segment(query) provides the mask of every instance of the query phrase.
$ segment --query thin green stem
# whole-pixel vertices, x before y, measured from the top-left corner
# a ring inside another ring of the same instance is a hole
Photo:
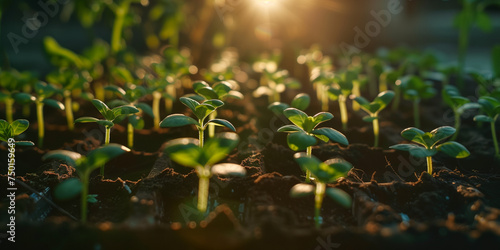
[[[166,86],[166,93],[170,95],[170,97],[165,98],[165,103],[166,113],[168,114],[172,113],[173,105],[173,101],[176,97],[176,91],[175,86],[174,84],[170,84]]]
[[[372,121],[373,126],[374,138],[374,147],[378,147],[379,141],[379,124],[378,117],[375,117],[377,118]]]
[[[339,97],[339,105],[341,117],[342,125],[342,129],[345,131],[347,131],[348,125],[348,116],[346,102],[346,98],[342,95],[340,96]]]
[[[379,93],[387,90],[388,89],[387,82],[387,75],[385,74],[381,74],[379,78]]]
[[[128,142],[128,146],[129,148],[133,148],[134,138],[134,129],[133,125],[129,122],[127,125]]]
[[[110,142],[110,133],[111,127],[105,126],[105,145],[108,145]],[[104,175],[104,163],[100,168],[100,173],[103,177]]]
[[[329,99],[328,95],[327,88],[325,85],[321,84],[318,87],[319,90],[320,88],[320,94],[322,98],[321,97],[322,103],[322,110],[323,112],[327,112],[329,108]]]
[[[311,174],[310,170],[306,169],[306,177],[305,182],[307,183],[311,182]],[[308,157],[312,157],[312,146],[310,146],[306,148],[306,153]]]
[[[199,147],[202,148],[203,148],[204,144],[204,131],[205,129],[203,127],[203,120],[201,119],[199,119],[199,123],[201,126],[202,127],[198,127],[199,137]]]
[[[89,174],[83,174],[82,177],[82,183],[81,202],[81,221],[82,223],[86,223],[87,219],[87,201],[89,182]]]
[[[456,131],[454,135],[452,136],[450,140],[455,140],[458,136],[459,131],[461,124],[461,120],[460,113],[458,113],[455,109],[454,112],[454,119],[455,119],[454,123],[454,127]]]
[[[68,128],[70,131],[74,130],[74,123],[73,110],[72,105],[71,92],[67,91],[64,92],[65,98],[65,108],[67,120]]]
[[[361,96],[360,89],[360,85],[358,80],[354,80],[353,83],[352,94],[355,96]],[[360,106],[358,102],[354,101],[352,103],[352,108],[354,111],[358,111],[360,108]]]
[[[392,105],[392,109],[393,111],[397,111],[398,110],[401,96],[401,88],[399,86],[395,86],[394,88],[395,96]]]
[[[36,103],[37,114],[38,128],[38,147],[41,148],[43,147],[44,135],[44,128],[43,109],[44,105],[42,101],[41,100],[37,100]]]
[[[427,162],[427,171],[432,177],[433,169],[432,162],[432,158],[431,156],[427,156],[426,158]]]
[[[199,180],[198,198],[197,209],[202,213],[204,213],[207,209],[209,190],[209,184],[210,178],[205,176],[201,176],[200,175]]]
[[[322,221],[321,214],[320,216],[322,204],[326,188],[326,184],[321,182],[317,182],[316,184],[315,195],[315,215],[314,219],[316,228],[318,229],[321,227]]]
[[[494,120],[490,122],[492,136],[495,149],[495,154],[496,156],[500,156],[500,150],[496,134],[495,124],[496,116]]]
[[[112,31],[112,35],[111,42],[112,53],[115,54],[119,51],[121,50],[121,40],[122,32],[126,15],[128,13],[131,1],[129,0],[125,0],[118,6],[117,7],[115,13],[115,19]]]
[[[419,104],[420,100],[418,98],[413,101],[414,115],[414,121],[415,127],[420,128],[420,117]]]
[[[158,91],[153,91],[152,96],[153,94],[153,99],[152,106],[154,118],[154,129],[157,130],[160,128],[160,105],[161,93]]]
[[[5,99],[6,111],[6,117],[7,121],[9,124],[13,122],[13,109],[14,99],[10,97],[8,97]]]
[[[209,138],[210,138],[214,137],[215,133],[215,124],[211,123],[209,124],[208,125]],[[217,115],[217,111],[213,111],[209,116],[209,120],[211,120],[215,119]]]
[[[276,102],[280,102],[280,93],[278,91],[274,91],[272,99],[272,102],[269,103]]]

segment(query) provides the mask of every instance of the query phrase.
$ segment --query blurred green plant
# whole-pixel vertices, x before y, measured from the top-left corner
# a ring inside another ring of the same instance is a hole
[[[0,119],[0,141],[4,141],[10,143],[11,143],[11,139],[21,134],[28,129],[29,125],[29,121],[24,119],[18,119],[11,123],[7,122],[6,120]],[[30,141],[15,141],[15,145],[18,146],[34,146],[34,143]]]
[[[454,114],[454,120],[455,122],[454,127],[456,132],[450,140],[455,140],[458,135],[461,123],[461,116],[467,109],[480,108],[480,105],[476,103],[472,103],[468,98],[461,96],[459,90],[455,86],[449,85],[445,85],[442,90],[442,97],[445,102],[452,110]]]
[[[410,100],[413,104],[414,122],[415,127],[420,127],[420,103],[422,99],[427,99],[432,97],[437,93],[433,86],[432,82],[424,81],[419,77],[413,75],[409,75],[401,78],[401,83],[400,85],[403,92],[403,95],[406,100]]]
[[[500,158],[500,150],[497,138],[495,124],[496,121],[500,115],[500,101],[493,97],[487,96],[483,96],[477,101],[480,106],[481,110],[484,114],[478,115],[474,117],[474,121],[490,123],[492,138],[494,144],[496,156]]]

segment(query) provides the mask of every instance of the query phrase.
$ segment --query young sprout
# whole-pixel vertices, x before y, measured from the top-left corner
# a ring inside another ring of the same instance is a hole
[[[0,141],[4,141],[10,143],[11,143],[11,138],[13,138],[23,133],[29,126],[29,121],[24,119],[19,119],[9,124],[6,120],[0,119]],[[34,143],[30,141],[15,141],[15,145],[18,146],[34,146]]]
[[[316,144],[318,139],[327,142],[330,140],[347,146],[349,143],[346,137],[340,132],[332,128],[322,127],[324,128],[315,128],[321,123],[329,120],[333,118],[333,114],[326,112],[320,112],[313,116],[307,116],[307,114],[295,108],[288,108],[283,111],[283,114],[295,125],[286,125],[279,128],[277,132],[284,132],[289,133],[287,136],[287,144],[293,151],[305,150],[308,156],[312,156],[312,146]],[[310,172],[306,170],[306,182],[310,182]]]
[[[35,102],[36,104],[37,115],[38,127],[38,147],[42,149],[44,138],[45,133],[44,126],[44,119],[43,108],[45,104],[64,111],[65,107],[62,103],[58,101],[53,99],[48,98],[52,96],[58,91],[55,87],[49,84],[42,82],[37,82],[35,85],[35,89],[36,97],[25,93],[18,93],[14,95],[14,99],[20,103]]]
[[[442,97],[445,102],[452,110],[454,114],[455,123],[454,127],[456,130],[456,132],[450,140],[455,140],[457,137],[459,132],[461,121],[461,116],[467,109],[478,108],[481,106],[476,103],[471,103],[469,99],[460,95],[459,90],[455,87],[451,85],[445,85],[442,91]]]
[[[166,146],[165,151],[172,160],[184,166],[194,168],[199,178],[198,197],[197,209],[204,214],[207,208],[209,189],[209,185],[210,177],[214,174],[240,176],[244,176],[246,173],[245,169],[239,165],[229,163],[215,164],[223,159],[237,146],[239,139],[237,134],[233,133],[222,133],[212,138],[208,139],[204,147],[200,147],[198,140],[191,138],[180,138],[169,141]]]
[[[75,120],[75,123],[85,123],[94,122],[105,127],[105,145],[108,145],[110,142],[110,131],[114,124],[119,121],[126,116],[140,112],[137,108],[131,105],[126,105],[117,107],[110,109],[106,104],[101,101],[97,99],[92,99],[92,103],[102,115],[105,119],[100,119],[92,117],[82,117]],[[101,166],[100,174],[104,176],[104,165]]]
[[[132,84],[128,84],[128,87],[125,89],[115,86],[111,85],[105,87],[105,89],[111,91],[121,97],[122,99],[113,100],[108,103],[111,108],[115,107],[122,106],[126,105],[133,106],[142,111],[135,114],[128,115],[127,132],[128,136],[127,137],[128,147],[133,149],[134,135],[134,129],[142,129],[144,126],[144,120],[141,116],[143,112],[153,117],[153,113],[152,108],[148,104],[143,102],[138,101],[146,95],[147,91],[144,87]]]
[[[301,94],[296,95],[289,106],[287,103],[280,102],[276,102],[272,103],[267,107],[277,115],[283,115],[283,111],[288,108],[292,107],[302,111],[304,111],[309,107],[310,103],[310,99],[309,95],[304,93],[299,93]]]
[[[453,135],[456,131],[453,127],[447,126],[443,126],[433,130],[430,132],[424,132],[418,128],[412,127],[405,129],[401,132],[402,137],[420,145],[410,144],[399,144],[391,146],[390,148],[409,152],[412,156],[421,158],[422,157],[426,157],[427,163],[427,172],[432,175],[432,156],[440,151],[454,158],[464,158],[469,156],[470,152],[461,144],[454,141],[450,141],[439,144],[442,141]]]
[[[195,116],[196,116],[197,120],[185,115],[181,114],[172,114],[163,119],[160,124],[160,127],[176,127],[188,125],[196,125],[199,133],[199,146],[202,147],[204,146],[204,132],[207,128],[208,124],[213,123],[220,126],[224,126],[232,130],[232,131],[236,131],[234,126],[228,121],[223,119],[215,119],[209,120],[205,122],[205,119],[213,112],[224,104],[222,101],[215,99],[211,100],[207,100],[200,104],[199,102],[190,98],[186,97],[181,97],[179,100],[191,110]]]
[[[73,131],[74,127],[73,104],[72,97],[72,91],[77,90],[84,89],[88,82],[80,73],[75,73],[71,71],[67,70],[59,70],[48,74],[46,78],[49,84],[56,86],[61,86],[57,90],[64,98],[64,100],[68,129]],[[94,97],[89,93],[83,92],[80,96],[87,100],[90,100]]]
[[[229,98],[239,99],[239,100],[243,99],[243,95],[237,90],[239,87],[236,82],[232,81],[223,81],[215,83],[212,88],[204,81],[198,81],[193,83],[193,88],[195,92],[206,100],[215,99],[220,100],[224,102]],[[208,126],[209,136],[211,139],[215,134],[215,124],[211,122]],[[217,115],[217,111],[215,110],[209,115],[208,119],[211,120],[216,119]]]
[[[80,154],[75,152],[64,150],[57,150],[51,151],[44,155],[42,159],[44,160],[53,159],[65,161],[68,165],[73,167],[76,169],[79,179],[71,178],[60,183],[55,189],[55,196],[59,199],[71,199],[81,193],[81,222],[85,223],[87,219],[87,204],[91,199],[95,199],[95,195],[88,195],[89,184],[89,180],[91,172],[107,163],[110,160],[126,152],[131,150],[119,144],[111,143],[111,144],[100,147],[89,152],[87,156],[83,156]]]
[[[379,80],[381,75],[384,71],[384,65],[382,61],[380,59],[376,58],[371,58],[368,62],[367,67],[368,65],[367,70],[369,77],[369,90],[370,96],[374,96],[376,94],[377,90],[377,84],[380,92],[384,90],[380,90],[384,88],[383,82],[379,82]],[[388,88],[385,87],[384,91]]]
[[[348,97],[351,93],[353,86],[353,82],[357,80],[358,76],[358,72],[355,70],[348,70],[340,75],[335,76],[334,81],[336,84],[328,89],[328,95],[330,99],[334,101],[338,99],[340,111],[342,124],[342,130],[346,131],[348,127],[348,117],[346,101]]]
[[[157,130],[159,129],[160,119],[160,102],[162,97],[166,99],[174,99],[171,95],[165,92],[165,89],[169,86],[174,84],[174,78],[170,77],[163,78],[157,79],[149,77],[146,77],[145,80],[147,87],[148,92],[153,96],[152,106],[154,123],[154,129]],[[166,111],[170,114],[169,110]],[[153,66],[156,64],[152,65]]]
[[[500,115],[500,101],[493,97],[483,96],[477,101],[480,106],[482,111],[483,111],[484,115],[478,115],[474,117],[474,121],[481,122],[485,122],[490,123],[492,137],[495,149],[495,153],[497,157],[500,157],[500,150],[499,145],[497,139],[495,124],[496,120]]]
[[[420,127],[420,115],[419,106],[421,100],[433,97],[436,93],[436,91],[433,87],[431,82],[425,82],[420,78],[416,76],[406,76],[401,79],[401,87],[403,91],[404,98],[413,102],[414,114],[414,121],[415,127]]]
[[[387,89],[386,91],[379,93],[377,97],[371,102],[368,101],[364,98],[360,96],[351,96],[351,98],[359,104],[363,110],[364,110],[370,115],[364,117],[363,120],[367,122],[372,122],[373,126],[374,138],[374,147],[378,147],[379,137],[379,118],[378,114],[391,102],[394,97],[394,92]]]
[[[318,99],[321,103],[321,109],[323,112],[327,112],[329,108],[329,96],[328,98],[329,92],[328,94],[329,87],[334,81],[335,76],[332,72],[324,70],[320,68],[316,68],[311,72],[311,76],[310,79],[317,92],[317,97]]]
[[[348,172],[352,169],[352,165],[348,162],[342,159],[336,158],[322,162],[314,156],[310,157],[303,153],[297,153],[293,156],[302,169],[306,170],[312,173],[315,181],[315,185],[301,183],[294,185],[290,191],[290,195],[295,198],[315,194],[315,215],[314,219],[316,228],[319,229],[323,221],[321,215],[321,208],[325,194],[344,207],[347,208],[351,207],[352,200],[350,196],[344,191],[340,189],[331,187],[326,187],[328,183],[336,182],[339,178],[347,176]]]
[[[5,108],[6,118],[7,122],[12,123],[13,121],[13,113],[14,109],[13,107],[15,99],[13,95],[17,95],[19,99],[20,98],[25,99],[23,103],[29,103],[32,97],[28,94],[24,93],[18,93],[22,90],[28,85],[28,81],[23,81],[23,74],[18,72],[14,70],[7,70],[9,71],[2,70],[0,73],[0,101],[5,102]]]
[[[287,70],[281,70],[273,73],[267,72],[269,71],[264,71],[264,75],[266,76],[267,81],[267,85],[263,85],[259,87],[253,92],[253,96],[257,98],[262,96],[267,95],[269,99],[269,103],[279,102],[281,98],[280,95],[282,93],[287,89],[297,89],[301,86],[300,82],[293,78],[289,77],[289,74]]]

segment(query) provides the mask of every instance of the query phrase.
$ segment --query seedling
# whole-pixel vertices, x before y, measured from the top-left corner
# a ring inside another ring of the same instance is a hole
[[[500,149],[498,143],[496,134],[495,123],[497,119],[500,115],[500,101],[494,97],[482,96],[478,101],[478,103],[481,107],[482,112],[483,111],[484,115],[478,115],[474,117],[474,121],[481,122],[485,122],[490,123],[491,130],[493,142],[494,143],[495,151],[496,156],[500,158]]]
[[[283,111],[283,114],[295,125],[286,125],[279,128],[277,132],[284,132],[289,133],[287,136],[287,144],[293,151],[305,150],[308,156],[312,156],[312,146],[316,144],[318,139],[327,142],[330,140],[347,146],[349,143],[346,137],[340,132],[332,128],[322,127],[324,128],[315,128],[321,123],[329,120],[333,118],[333,114],[326,112],[320,112],[313,116],[307,116],[307,114],[295,108],[288,108]],[[310,172],[306,170],[306,182],[310,182]]]
[[[73,104],[72,97],[72,91],[77,90],[84,89],[88,82],[81,74],[77,73],[67,70],[58,70],[47,75],[47,81],[55,86],[59,86],[62,87],[57,89],[60,94],[64,97],[65,107],[68,129],[73,131],[74,127]],[[93,98],[92,94],[83,92],[81,95],[84,99],[90,100]]]
[[[450,140],[455,140],[458,135],[461,123],[461,115],[468,109],[476,108],[480,108],[480,105],[476,103],[471,103],[469,99],[460,95],[459,90],[455,87],[451,85],[445,85],[442,91],[442,97],[445,102],[452,110],[454,114],[455,123],[454,127],[456,130],[456,132]]]
[[[378,96],[371,102],[367,101],[366,99],[360,96],[351,96],[351,98],[359,104],[363,110],[364,110],[370,115],[363,117],[363,120],[367,122],[372,122],[373,126],[374,138],[374,147],[378,147],[379,137],[379,118],[378,114],[391,102],[395,95],[393,91],[388,90],[378,94]]]
[[[297,153],[293,156],[301,168],[312,173],[315,181],[315,185],[301,183],[294,185],[290,191],[290,195],[295,198],[315,194],[315,215],[314,219],[316,228],[320,228],[323,221],[321,215],[321,208],[325,194],[342,206],[346,208],[350,207],[352,203],[351,197],[344,191],[340,189],[331,187],[326,187],[328,183],[336,182],[339,178],[347,176],[348,172],[352,169],[352,165],[348,162],[342,159],[336,158],[322,162],[314,156],[308,156],[303,153]]]
[[[294,108],[304,111],[309,107],[310,103],[310,99],[309,95],[304,93],[299,93],[301,94],[296,95],[289,106],[287,103],[280,102],[276,102],[272,103],[267,107],[277,115],[283,115],[283,111],[286,109],[291,107]]]
[[[335,76],[334,81],[336,84],[328,89],[328,95],[330,99],[334,101],[338,100],[340,111],[342,124],[342,128],[345,132],[348,127],[348,117],[346,101],[348,97],[351,93],[353,87],[353,83],[358,77],[358,72],[355,70],[348,70],[339,76]]]
[[[29,103],[32,97],[28,94],[23,93],[19,93],[19,91],[25,89],[28,82],[23,80],[23,73],[18,72],[14,70],[7,71],[0,71],[0,101],[3,101],[5,103],[5,107],[6,119],[9,123],[13,123],[13,107],[15,99],[13,95],[18,95],[18,98],[23,99],[24,103]]]
[[[87,221],[87,204],[89,200],[95,199],[95,195],[88,195],[90,173],[96,169],[102,166],[112,159],[131,150],[124,146],[113,143],[111,144],[100,147],[89,152],[87,156],[83,156],[80,154],[75,152],[64,150],[57,150],[51,151],[44,155],[42,159],[44,160],[53,159],[65,161],[68,165],[73,167],[76,169],[79,179],[71,178],[60,183],[55,190],[55,196],[59,199],[71,199],[81,193],[81,222],[84,223]]]
[[[287,89],[297,89],[301,87],[300,82],[293,78],[289,77],[289,74],[287,70],[281,70],[273,73],[267,72],[269,71],[264,71],[264,75],[266,76],[267,81],[267,85],[263,85],[259,87],[253,92],[253,96],[257,98],[262,96],[267,95],[269,99],[269,103],[278,102],[281,100],[280,94],[284,92]]]
[[[399,144],[391,146],[390,148],[409,152],[412,156],[421,158],[425,157],[427,161],[427,171],[431,176],[433,171],[432,164],[432,156],[440,151],[454,158],[464,158],[469,156],[470,152],[461,144],[454,141],[439,143],[453,135],[456,131],[453,127],[447,126],[443,126],[433,130],[430,132],[424,132],[418,128],[412,127],[405,129],[401,132],[402,137],[420,145],[410,144]]]
[[[318,99],[321,103],[321,109],[323,112],[327,112],[329,108],[329,101],[328,94],[329,86],[333,84],[335,76],[332,71],[321,70],[320,68],[316,68],[311,72],[311,75],[310,79],[317,92],[317,97]]]
[[[204,81],[198,81],[193,83],[193,88],[195,92],[206,100],[212,99],[216,99],[220,100],[224,102],[229,98],[239,99],[239,100],[243,99],[243,95],[237,90],[239,86],[233,81],[223,81],[215,83],[212,88]],[[215,124],[211,122],[208,126],[209,136],[210,138],[214,136],[215,132]],[[208,119],[211,120],[216,119],[217,115],[217,111],[215,110],[209,115]]]
[[[379,89],[379,91],[383,91],[380,88],[383,88],[383,84],[381,81],[379,84],[379,80],[381,75],[384,71],[384,65],[382,61],[380,59],[376,58],[371,58],[368,62],[367,66],[367,70],[369,77],[369,90],[370,96],[374,96],[376,93],[377,89],[377,85],[379,85]]]
[[[239,139],[237,134],[233,133],[222,133],[212,138],[208,139],[204,147],[200,147],[198,140],[191,138],[185,138],[175,139],[166,143],[165,151],[172,160],[184,166],[194,168],[199,178],[198,197],[197,209],[202,213],[206,212],[208,202],[209,186],[210,177],[215,174],[238,176],[244,176],[246,173],[245,169],[240,165],[228,163],[215,164],[223,159],[237,146]]]
[[[431,98],[436,94],[436,90],[432,87],[432,82],[425,82],[420,78],[416,76],[406,76],[401,79],[401,87],[403,91],[404,98],[413,102],[414,116],[414,121],[415,127],[420,127],[420,113],[419,109],[420,101],[423,99]]]
[[[82,117],[75,120],[75,123],[85,123],[94,122],[105,127],[105,145],[108,145],[110,142],[110,131],[116,122],[120,121],[123,117],[139,112],[137,108],[131,105],[126,105],[117,107],[110,109],[106,104],[101,101],[97,99],[92,99],[92,103],[102,115],[105,119],[100,119],[92,117]],[[100,174],[104,176],[104,165],[101,166]]]
[[[11,143],[11,138],[13,138],[23,133],[29,126],[29,121],[24,119],[19,119],[9,124],[6,120],[0,119],[0,141],[4,141],[10,143]],[[34,143],[30,141],[15,141],[15,145],[18,146],[34,146]]]
[[[138,101],[146,95],[147,91],[144,87],[135,85],[130,83],[126,89],[115,86],[110,85],[105,87],[105,89],[111,91],[121,97],[122,99],[118,99],[108,102],[111,107],[125,106],[126,105],[133,106],[142,111],[128,116],[127,131],[128,147],[133,149],[134,135],[134,129],[142,129],[144,126],[144,120],[141,116],[143,112],[153,117],[153,113],[152,108],[148,104],[143,102]]]
[[[55,87],[49,84],[42,82],[37,82],[35,85],[35,89],[36,97],[25,93],[18,93],[14,95],[14,99],[20,103],[24,103],[35,102],[36,104],[37,115],[38,129],[38,147],[41,148],[43,147],[44,136],[45,132],[44,127],[44,119],[43,108],[45,104],[64,111],[65,107],[62,103],[58,101],[53,99],[48,98],[52,96],[58,91]]]
[[[236,131],[233,125],[229,121],[222,119],[215,119],[209,120],[205,122],[205,119],[213,112],[224,104],[222,101],[215,99],[211,100],[207,100],[200,104],[199,102],[190,98],[186,97],[181,97],[179,100],[191,110],[195,116],[196,116],[197,120],[185,115],[181,114],[173,114],[169,115],[160,122],[160,127],[176,127],[188,125],[196,125],[199,133],[199,146],[203,148],[204,142],[204,132],[207,128],[208,124],[213,123],[220,126],[224,126],[232,130],[232,131]]]

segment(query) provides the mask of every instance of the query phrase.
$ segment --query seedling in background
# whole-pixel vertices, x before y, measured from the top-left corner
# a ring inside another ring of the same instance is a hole
[[[27,78],[30,78],[28,74],[18,72],[14,70],[2,70],[0,73],[0,101],[5,102],[5,107],[6,119],[9,123],[13,123],[13,107],[15,99],[13,95],[17,95],[22,100],[24,104],[30,103],[32,97],[28,94],[24,93],[18,91],[24,90],[28,84]]]
[[[115,122],[121,121],[123,117],[139,112],[139,110],[135,107],[130,105],[126,105],[117,107],[110,109],[106,104],[101,101],[97,99],[92,99],[92,103],[102,115],[105,119],[100,119],[92,117],[82,117],[75,120],[75,123],[85,123],[94,122],[105,127],[105,145],[108,145],[110,142],[110,129],[114,126]],[[101,166],[100,174],[104,177],[104,165]]]
[[[18,93],[13,96],[15,100],[20,103],[24,103],[35,102],[36,106],[37,113],[38,131],[38,142],[37,146],[42,149],[43,145],[45,132],[44,125],[44,119],[43,108],[45,104],[64,111],[65,107],[62,103],[58,101],[53,99],[48,99],[52,96],[58,91],[54,86],[41,82],[37,82],[35,85],[35,96],[30,95],[25,93]]]
[[[330,140],[347,146],[349,143],[346,137],[340,132],[332,128],[322,127],[324,128],[315,128],[321,123],[329,120],[333,118],[333,114],[326,112],[321,112],[311,117],[302,111],[294,108],[288,108],[283,111],[283,114],[295,125],[286,125],[279,128],[277,132],[284,132],[289,133],[287,136],[287,144],[293,151],[305,150],[308,156],[312,156],[312,146],[316,144],[318,139],[327,142]],[[306,182],[310,182],[310,171],[306,171]]]
[[[171,140],[166,144],[165,151],[172,160],[183,166],[194,168],[199,178],[198,197],[197,209],[203,214],[207,209],[209,190],[209,182],[212,175],[215,174],[235,176],[245,176],[246,170],[240,165],[228,163],[216,164],[218,162],[226,158],[228,153],[232,151],[237,146],[239,139],[237,134],[233,133],[222,133],[212,138],[208,139],[204,147],[200,147],[198,140],[191,138],[183,138]]]
[[[72,91],[77,90],[85,89],[85,85],[88,85],[88,81],[80,74],[67,70],[59,70],[48,74],[46,78],[49,83],[55,86],[61,86],[57,90],[64,98],[64,100],[68,129],[73,131],[74,127],[73,105],[72,96]],[[84,92],[79,95],[87,100],[91,100],[94,97],[91,93]]]
[[[352,200],[349,194],[342,190],[337,188],[327,187],[327,184],[336,182],[339,178],[347,176],[348,172],[352,169],[352,165],[348,162],[339,158],[332,159],[322,162],[314,156],[310,157],[303,153],[296,153],[294,157],[296,161],[300,166],[303,169],[312,173],[315,181],[315,185],[301,183],[294,185],[290,191],[290,195],[295,198],[315,194],[315,215],[314,219],[316,228],[320,229],[323,220],[320,214],[324,196],[327,195],[339,204],[345,208],[349,208],[352,204]]]
[[[359,96],[351,96],[351,98],[359,104],[363,110],[364,110],[370,115],[363,117],[363,120],[367,122],[372,122],[373,126],[374,138],[374,147],[378,147],[379,139],[379,115],[378,117],[379,112],[383,110],[393,99],[395,95],[393,91],[388,90],[378,94],[378,95],[371,103],[364,98]]]
[[[468,109],[476,108],[480,108],[480,105],[476,103],[471,103],[469,99],[460,95],[459,90],[455,87],[451,85],[445,85],[442,91],[442,97],[445,102],[452,110],[454,114],[455,123],[454,127],[456,130],[456,132],[450,140],[455,140],[458,135],[461,123],[461,115]]]
[[[416,76],[406,76],[401,79],[401,87],[403,91],[403,95],[405,99],[412,101],[413,105],[414,113],[414,123],[415,127],[420,127],[420,113],[419,108],[421,100],[433,97],[437,93],[433,86],[431,82],[425,82],[420,78]]]
[[[481,107],[481,111],[483,111],[484,115],[478,115],[474,117],[474,121],[481,122],[485,122],[490,123],[492,137],[495,149],[495,155],[500,158],[500,150],[497,138],[496,132],[495,123],[497,119],[500,115],[500,101],[494,97],[482,96],[478,101],[478,103]]]
[[[50,159],[61,160],[65,162],[76,169],[79,179],[73,178],[68,179],[60,183],[55,189],[54,194],[56,198],[61,200],[74,198],[79,194],[81,194],[81,222],[84,223],[87,221],[87,203],[91,200],[95,199],[95,195],[88,195],[90,173],[96,169],[102,166],[112,159],[131,150],[124,146],[112,143],[111,144],[100,147],[89,152],[87,156],[83,156],[80,154],[75,152],[64,150],[57,150],[51,151],[44,155],[42,159],[46,160]]]
[[[143,112],[153,117],[153,112],[151,107],[146,103],[140,102],[138,101],[147,94],[147,90],[143,87],[132,84],[128,84],[128,87],[125,89],[115,86],[110,85],[105,87],[106,90],[111,91],[121,97],[122,99],[113,100],[108,103],[110,107],[114,108],[120,106],[133,106],[142,111],[128,116],[127,131],[128,136],[127,137],[128,147],[133,149],[134,135],[134,129],[144,129],[144,120],[141,116]]]
[[[447,126],[443,126],[433,130],[430,132],[424,132],[417,128],[412,127],[405,129],[401,132],[402,137],[420,145],[410,144],[399,144],[391,146],[390,148],[409,152],[412,156],[420,158],[425,157],[427,161],[427,171],[431,176],[433,171],[432,164],[432,156],[440,151],[454,158],[464,158],[469,156],[470,152],[461,144],[454,141],[450,141],[438,144],[452,135],[457,131],[453,127]]]
[[[351,93],[353,86],[353,82],[357,80],[358,76],[358,72],[355,70],[347,70],[346,72],[334,77],[334,83],[337,83],[328,89],[328,95],[330,99],[334,101],[338,100],[340,110],[342,125],[342,129],[347,132],[348,124],[348,117],[347,106],[346,102],[348,97]]]
[[[384,87],[384,83],[379,81],[381,75],[384,71],[384,65],[382,61],[380,59],[376,58],[371,58],[368,62],[367,66],[367,70],[369,77],[368,86],[370,96],[375,96],[377,92],[377,84],[378,86],[379,91],[384,91],[382,90],[385,86],[385,91],[387,89],[386,84]]]
[[[283,115],[284,110],[291,107],[294,108],[304,111],[309,107],[310,103],[310,96],[304,93],[299,93],[301,94],[296,95],[289,106],[287,103],[280,102],[276,102],[272,103],[267,107],[277,115]]]
[[[29,121],[24,119],[19,119],[9,124],[6,120],[0,119],[0,141],[4,141],[10,143],[9,139],[19,135],[23,133],[29,126]],[[15,141],[15,145],[18,146],[34,146],[34,143],[30,141]]]
[[[243,95],[237,90],[239,86],[233,81],[223,81],[215,83],[212,88],[204,81],[198,81],[193,83],[193,88],[195,92],[206,100],[215,99],[220,100],[224,102],[229,98],[239,99],[239,100],[243,99]],[[215,134],[215,124],[213,123],[208,124],[209,136],[211,139]],[[217,111],[215,110],[211,112],[208,118],[210,120],[216,119],[217,115]]]
[[[204,132],[207,128],[208,124],[213,123],[220,126],[224,126],[232,130],[232,131],[236,131],[234,126],[228,121],[223,119],[215,119],[209,120],[205,122],[205,119],[213,112],[224,104],[222,101],[214,99],[212,100],[207,100],[200,104],[199,102],[190,98],[186,97],[181,97],[179,100],[191,110],[195,116],[196,116],[197,120],[185,115],[181,114],[172,114],[168,116],[161,121],[160,127],[178,127],[188,125],[196,125],[199,133],[199,146],[203,148],[204,142]]]
[[[164,91],[169,86],[173,86],[174,82],[174,77],[167,77],[158,79],[152,78],[145,78],[147,86],[148,92],[151,93],[153,98],[152,105],[154,124],[154,129],[157,130],[159,129],[160,119],[160,102],[162,97],[170,100],[174,99],[174,97]],[[171,109],[170,105],[170,112],[168,109],[166,113],[170,113]],[[154,64],[152,67],[156,67]]]
[[[253,93],[253,95],[256,99],[266,94],[269,98],[269,103],[278,102],[281,100],[280,95],[287,89],[297,89],[301,87],[300,82],[293,78],[289,77],[289,74],[287,70],[282,70],[271,73],[264,71],[264,75],[266,76],[267,81],[267,85],[259,86]]]

